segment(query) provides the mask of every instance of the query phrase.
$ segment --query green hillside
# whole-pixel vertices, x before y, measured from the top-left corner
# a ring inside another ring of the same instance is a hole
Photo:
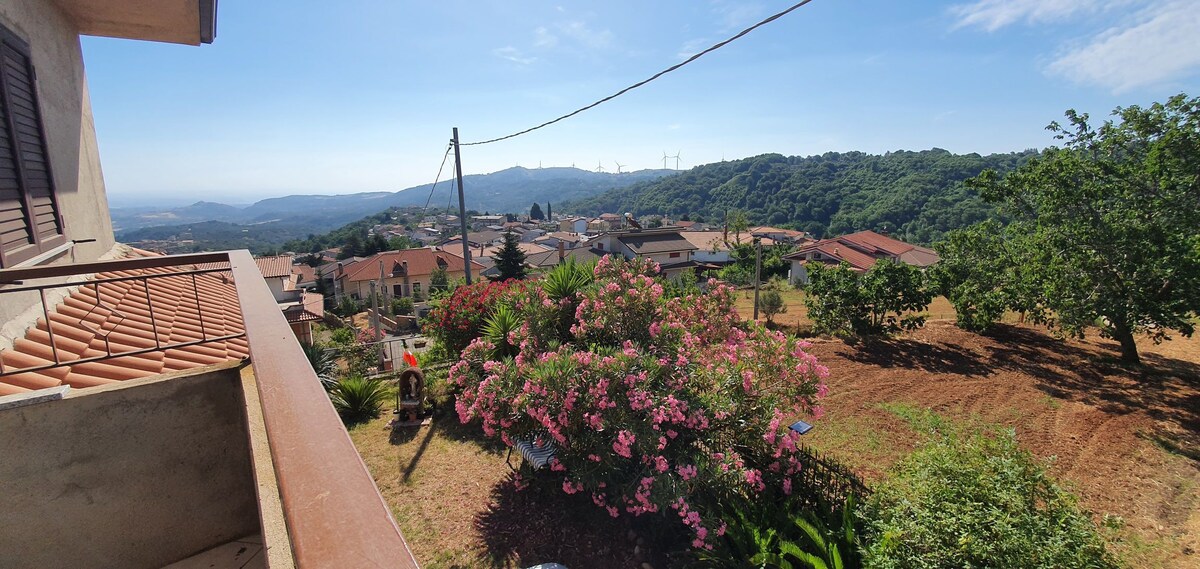
[[[1006,172],[1037,151],[981,156],[977,154],[956,155],[941,149],[916,152],[905,151],[874,155],[858,152],[825,154],[807,157],[788,157],[772,154],[700,166],[677,175],[641,183],[563,204],[560,211],[594,215],[604,212],[631,212],[637,215],[661,213],[676,218],[688,215],[694,220],[720,222],[727,211],[744,211],[750,223],[793,227],[819,235],[835,235],[864,229],[885,230],[914,243],[933,243],[947,231],[972,224],[991,215],[995,210],[961,182],[988,168]]]

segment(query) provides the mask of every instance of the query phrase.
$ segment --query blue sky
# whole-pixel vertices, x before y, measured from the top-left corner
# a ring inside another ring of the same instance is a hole
[[[212,199],[236,203],[285,194],[395,190],[433,181],[453,125],[467,142],[502,135],[551,119],[631,84],[791,4],[787,1],[423,2],[258,2],[221,1],[216,43],[197,47],[85,37],[83,45],[108,193],[115,206],[141,201]],[[680,154],[682,167],[769,152],[799,155],[855,150],[871,152],[939,147],[958,152],[1002,152],[1051,144],[1043,127],[1069,107],[1104,116],[1117,105],[1147,104],[1180,92],[1200,93],[1200,13],[1193,0],[968,0],[961,2],[818,0],[639,90],[564,122],[500,144],[464,148],[464,173],[486,173],[519,164],[639,169],[663,166],[662,153]]]

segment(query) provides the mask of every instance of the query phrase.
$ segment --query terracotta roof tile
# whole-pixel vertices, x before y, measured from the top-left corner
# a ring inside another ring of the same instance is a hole
[[[407,260],[409,275],[424,275],[432,273],[442,262],[448,272],[462,272],[464,267],[463,257],[452,253],[428,248],[417,248],[379,253],[343,267],[344,277],[349,281],[361,281],[379,278],[379,262],[383,260],[385,273],[390,273],[396,265],[401,265]],[[482,269],[482,265],[472,261],[473,272]]]
[[[75,364],[69,364],[73,360],[152,348],[162,345],[189,342],[244,332],[235,286],[228,272],[195,274],[195,291],[191,275],[170,275],[179,271],[193,269],[189,266],[99,273],[94,280],[132,276],[167,275],[146,280],[83,283],[49,312],[49,319],[41,318],[23,337],[14,341],[13,348],[0,353],[5,372],[53,364],[56,349],[60,361],[68,364],[60,367],[0,376],[0,395],[66,384],[82,388],[244,358],[248,357],[248,345],[244,338],[235,338]],[[152,254],[134,249],[135,255],[146,256]]]
[[[292,267],[293,257],[289,255],[280,255],[278,256],[257,257],[253,258],[264,278],[274,278],[287,277],[293,274]]]

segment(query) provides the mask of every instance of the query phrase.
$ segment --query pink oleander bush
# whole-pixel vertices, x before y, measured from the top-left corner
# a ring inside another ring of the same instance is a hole
[[[710,280],[707,292],[668,298],[654,263],[605,258],[595,267],[595,281],[576,294],[553,301],[541,287],[527,287],[505,299],[524,321],[506,340],[518,349],[515,357],[498,359],[495,343],[483,337],[473,340],[450,371],[449,380],[461,391],[455,406],[462,422],[479,421],[485,434],[511,444],[518,439],[554,444],[559,448],[550,470],[561,477],[565,493],[586,493],[612,516],[658,514],[681,521],[689,529],[693,547],[706,548],[726,529],[717,512],[728,499],[781,500],[788,494],[801,467],[797,434],[786,428],[791,419],[801,415],[819,418],[828,370],[804,349],[808,345],[758,326],[745,327],[733,307],[733,291]],[[560,322],[573,322],[566,333]]]

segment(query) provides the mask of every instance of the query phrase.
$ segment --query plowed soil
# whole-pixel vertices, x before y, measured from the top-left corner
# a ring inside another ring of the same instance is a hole
[[[811,444],[849,463],[869,479],[881,477],[888,466],[915,447],[916,435],[889,407],[897,404],[929,408],[953,419],[1013,427],[1021,444],[1039,457],[1053,460],[1052,474],[1080,495],[1082,504],[1101,520],[1108,513],[1117,550],[1135,566],[1183,567],[1200,566],[1200,396],[1200,339],[1177,339],[1159,346],[1142,343],[1143,366],[1120,365],[1115,343],[1092,336],[1082,341],[1061,341],[1034,327],[1005,325],[989,336],[966,333],[949,322],[939,321],[900,339],[866,345],[849,345],[837,340],[816,340],[810,351],[831,367],[830,395],[826,400],[826,417],[812,433]]]

